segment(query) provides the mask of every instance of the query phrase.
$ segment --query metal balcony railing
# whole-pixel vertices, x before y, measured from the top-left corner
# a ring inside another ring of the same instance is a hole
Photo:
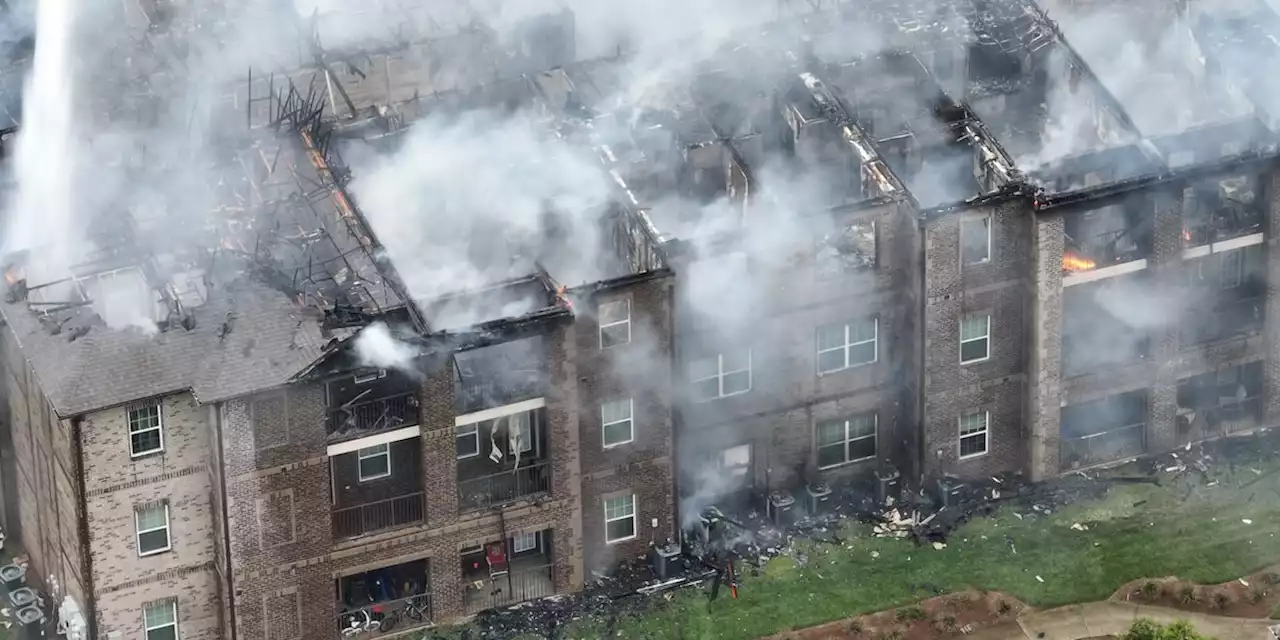
[[[413,391],[392,396],[353,403],[349,405],[330,409],[327,420],[328,434],[333,435],[355,432],[365,432],[380,431],[413,425],[418,423],[418,401]]]
[[[555,595],[553,572],[553,566],[550,563],[538,566],[515,568],[509,573],[492,576],[482,575],[475,580],[464,584],[463,595],[465,613],[469,615],[485,610]]]
[[[1253,208],[1247,208],[1186,217],[1184,221],[1183,237],[1184,247],[1190,248],[1228,240],[1256,233],[1262,230],[1263,217],[1260,210]]]
[[[332,512],[333,538],[338,539],[352,538],[374,532],[416,523],[423,522],[425,515],[425,504],[424,493],[421,492],[346,508],[336,509]]]
[[[548,460],[534,464],[494,474],[458,481],[458,494],[460,511],[478,510],[510,502],[536,494],[549,492],[551,487],[551,468]]]
[[[1212,432],[1226,434],[1250,429],[1259,426],[1261,422],[1262,411],[1261,398],[1255,396],[1236,401],[1229,401],[1205,410],[1205,427]]]
[[[1125,458],[1142,454],[1145,448],[1145,422],[1121,426],[1105,431],[1076,438],[1062,438],[1060,445],[1061,466],[1064,471]]]
[[[360,607],[349,607],[339,602],[337,621],[339,632],[366,637],[381,635],[430,624],[432,620],[432,606],[429,586],[423,593],[404,598],[375,603]],[[368,625],[369,620],[376,621],[377,625]]]

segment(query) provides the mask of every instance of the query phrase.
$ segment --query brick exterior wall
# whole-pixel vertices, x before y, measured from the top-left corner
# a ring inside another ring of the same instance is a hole
[[[816,238],[858,220],[875,219],[877,230],[877,266],[837,275],[822,274],[811,253],[802,252],[798,259],[781,264],[752,264],[751,286],[761,305],[746,331],[727,341],[752,349],[752,389],[744,394],[697,403],[683,402],[676,422],[679,492],[683,497],[715,491],[697,474],[725,450],[745,443],[753,448],[747,490],[759,500],[769,491],[798,489],[805,481],[801,474],[826,481],[868,474],[879,468],[910,466],[915,432],[910,406],[903,403],[900,381],[912,378],[916,353],[912,305],[916,299],[912,292],[900,288],[911,263],[917,261],[918,246],[910,230],[914,213],[893,203],[834,215],[830,226],[816,225]],[[817,421],[871,411],[877,412],[877,458],[818,471],[813,427]],[[878,317],[877,362],[823,375],[817,373],[816,333],[819,327]],[[687,363],[713,343],[727,339],[720,327],[696,316],[697,302],[687,299],[688,284],[677,278],[677,338],[676,399],[688,390]]]
[[[943,473],[966,477],[984,477],[1003,470],[1023,468],[1026,452],[1022,421],[1026,382],[1027,308],[1026,299],[1027,277],[1032,251],[1031,221],[1025,200],[1014,200],[992,206],[957,212],[927,222],[924,232],[926,247],[925,270],[925,342],[923,468],[926,475]],[[990,314],[990,348],[987,360],[960,364],[960,321],[968,313]],[[991,217],[991,250],[988,262],[961,266],[961,222],[964,217]],[[960,460],[959,419],[962,413],[979,410],[989,411],[989,437],[987,454]]]

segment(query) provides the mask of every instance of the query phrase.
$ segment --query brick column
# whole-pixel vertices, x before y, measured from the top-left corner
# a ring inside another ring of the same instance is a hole
[[[1150,332],[1151,345],[1150,356],[1155,373],[1155,380],[1149,395],[1145,439],[1146,451],[1150,453],[1167,451],[1177,446],[1176,414],[1177,380],[1179,341],[1179,313],[1171,309],[1166,323],[1152,328]],[[1149,262],[1157,304],[1175,305],[1184,284],[1182,261],[1183,243],[1182,196],[1178,194],[1153,194],[1155,203],[1152,252]]]
[[[557,548],[553,551],[558,558],[568,558],[567,584],[556,587],[574,591],[582,587],[584,579],[584,557],[579,414],[580,404],[578,396],[579,381],[574,324],[566,322],[558,325],[545,336],[549,389],[546,408],[551,456],[553,497],[558,500],[567,498],[573,506],[570,531],[557,531],[554,543]]]
[[[443,621],[459,617],[464,614],[463,600],[465,591],[462,582],[460,556],[455,549],[451,551],[446,549],[441,556],[432,556],[429,566],[432,600],[432,612],[434,620]]]
[[[454,420],[456,415],[454,403],[454,362],[451,357],[447,362],[425,380],[419,395],[427,523],[434,528],[454,522],[458,518],[456,457]]]
[[[1280,172],[1273,171],[1263,176],[1264,194],[1267,202],[1266,239],[1266,290],[1264,335],[1266,343],[1266,360],[1264,366],[1264,425],[1273,426],[1280,423],[1280,253],[1275,244],[1280,236]]]
[[[1028,367],[1028,439],[1029,455],[1028,474],[1034,482],[1058,475],[1060,467],[1060,439],[1063,293],[1062,280],[1062,262],[1064,247],[1064,222],[1061,214],[1047,213],[1033,213],[1032,230],[1033,300],[1031,312],[1031,345]]]

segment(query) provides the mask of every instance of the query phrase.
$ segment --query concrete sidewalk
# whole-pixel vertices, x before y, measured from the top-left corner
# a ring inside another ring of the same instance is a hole
[[[1279,621],[1233,618],[1120,602],[1096,602],[1028,613],[1019,617],[1017,624],[1010,624],[983,630],[969,637],[974,640],[1077,640],[1124,633],[1137,618],[1146,618],[1163,624],[1186,619],[1199,632],[1219,640],[1273,640],[1268,628]]]

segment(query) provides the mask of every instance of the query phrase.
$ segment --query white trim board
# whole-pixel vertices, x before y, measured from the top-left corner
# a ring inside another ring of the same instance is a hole
[[[421,432],[420,426],[415,425],[391,431],[327,446],[326,456],[332,457],[379,445],[392,443],[420,436]]]
[[[534,410],[543,408],[547,405],[544,396],[506,405],[467,414],[455,416],[455,427],[463,426],[487,421]]]
[[[1245,247],[1263,244],[1265,240],[1262,232],[1256,233],[1223,241],[1185,249],[1183,253],[1183,259],[1192,259],[1207,256],[1211,254],[1224,252]]]
[[[1147,259],[1141,259],[1112,266],[1074,273],[1063,277],[1062,286],[1067,287],[1118,276],[1143,270],[1149,265]]]

